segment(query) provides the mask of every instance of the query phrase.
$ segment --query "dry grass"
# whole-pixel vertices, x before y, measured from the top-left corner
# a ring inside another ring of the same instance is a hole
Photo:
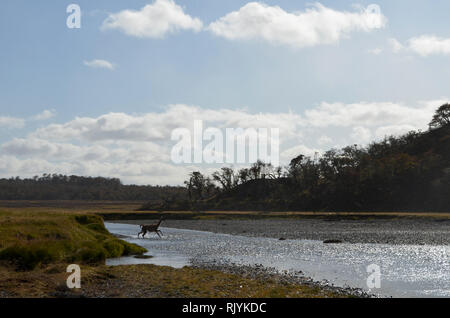
[[[139,201],[63,201],[59,200],[49,201],[5,201],[0,200],[0,211],[15,213],[50,213],[52,212],[62,214],[88,213],[103,216],[107,219],[130,219],[159,218],[161,211],[136,211],[142,206],[143,202]],[[318,212],[306,211],[302,212],[296,211],[275,212],[255,211],[203,211],[199,212],[187,211],[164,211],[167,217],[183,219],[211,219],[274,218],[340,218],[338,217],[355,219],[364,218],[398,218],[403,217],[412,218],[441,218],[446,219],[450,218],[450,213],[422,212],[355,212]]]

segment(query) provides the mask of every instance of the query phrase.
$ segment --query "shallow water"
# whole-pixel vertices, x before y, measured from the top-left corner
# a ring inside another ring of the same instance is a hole
[[[281,271],[302,271],[304,275],[318,281],[326,280],[337,286],[357,287],[381,296],[408,297],[450,297],[450,279],[449,246],[366,244],[324,244],[320,241],[302,240],[289,240],[281,241],[271,238],[248,237],[180,229],[161,228],[164,234],[162,240],[155,234],[147,234],[147,239],[137,239],[138,225],[106,223],[106,227],[110,232],[126,236],[125,240],[146,247],[153,258],[147,259],[138,259],[131,257],[125,257],[107,260],[107,265],[139,264],[146,263],[171,266],[179,268],[186,265],[212,262],[228,264],[232,263],[246,265],[262,264],[267,267],[273,267]],[[381,270],[380,288],[369,289],[366,282],[371,273],[367,273],[367,265],[377,264]]]

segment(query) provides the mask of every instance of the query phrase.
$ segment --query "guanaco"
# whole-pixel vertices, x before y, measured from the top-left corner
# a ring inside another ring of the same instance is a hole
[[[159,221],[157,223],[153,224],[140,224],[141,230],[138,234],[138,239],[139,237],[139,235],[142,234],[143,239],[145,235],[148,232],[154,232],[161,238],[162,233],[161,230],[158,229],[160,225],[163,220],[162,216]]]

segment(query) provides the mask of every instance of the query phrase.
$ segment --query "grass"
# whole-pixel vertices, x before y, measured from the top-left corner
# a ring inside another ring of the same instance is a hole
[[[101,217],[94,215],[75,213],[48,212],[18,209],[14,211],[0,210],[0,262],[14,267],[18,270],[31,270],[42,264],[47,264],[55,262],[79,262],[85,264],[101,264],[106,258],[126,255],[141,254],[147,251],[143,248],[137,245],[126,242],[115,237],[106,230]]]

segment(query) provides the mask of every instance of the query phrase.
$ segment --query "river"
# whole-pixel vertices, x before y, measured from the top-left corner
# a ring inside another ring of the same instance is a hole
[[[155,233],[147,234],[146,239],[137,239],[138,225],[111,223],[105,223],[106,228],[112,233],[123,235],[125,240],[145,247],[153,258],[147,259],[137,259],[133,257],[124,257],[107,260],[107,265],[139,264],[146,263],[171,266],[178,268],[188,265],[210,263],[248,265],[259,264],[282,271],[295,272],[302,271],[304,275],[318,281],[325,280],[336,286],[358,288],[382,297],[450,297],[450,268],[449,257],[450,247],[446,245],[398,245],[357,243],[327,244],[314,240],[280,240],[272,238],[251,237],[172,228],[161,228],[164,235],[161,239]],[[380,285],[369,290],[367,282],[370,275],[366,269],[373,264],[380,268]]]

